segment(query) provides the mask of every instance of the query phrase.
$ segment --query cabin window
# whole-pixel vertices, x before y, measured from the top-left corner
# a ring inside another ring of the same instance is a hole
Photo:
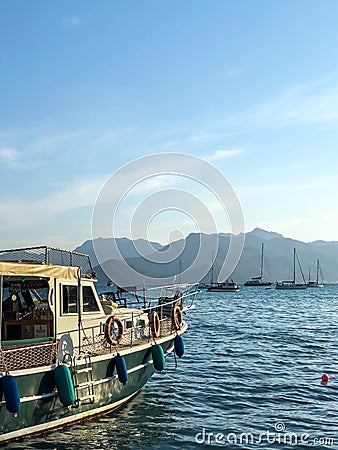
[[[99,307],[94,293],[91,287],[92,286],[83,286],[82,288],[83,302],[83,312],[95,312],[99,311]]]
[[[62,285],[62,314],[78,313],[77,306],[77,290],[78,290],[77,286],[66,285]]]

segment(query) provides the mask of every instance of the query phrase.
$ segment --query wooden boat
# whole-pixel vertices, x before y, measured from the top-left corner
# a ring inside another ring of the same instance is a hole
[[[184,350],[182,336],[188,325],[182,318],[183,311],[192,306],[196,291],[193,286],[181,285],[142,291],[141,296],[129,305],[116,303],[106,298],[101,302],[95,288],[95,276],[88,256],[49,247],[35,247],[0,252],[0,280],[1,286],[0,319],[0,439],[1,443],[58,428],[113,410],[132,398],[155,372],[164,369],[166,356],[174,350],[178,356],[182,356]]]

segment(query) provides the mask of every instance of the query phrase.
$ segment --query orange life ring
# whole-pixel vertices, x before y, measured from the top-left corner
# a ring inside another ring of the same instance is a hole
[[[104,328],[104,334],[106,342],[110,345],[116,346],[119,345],[122,339],[123,335],[123,325],[121,321],[118,317],[114,316],[110,316],[106,321]],[[118,334],[116,339],[112,339],[112,335],[114,324],[115,323],[116,323],[118,327]]]
[[[182,312],[180,308],[176,305],[177,306],[174,306],[171,312],[171,319],[173,327],[175,330],[179,330],[181,326],[183,321],[182,316]]]
[[[161,325],[158,313],[156,311],[152,311],[152,312],[149,318],[149,322],[152,333],[152,336],[158,338],[160,335]]]

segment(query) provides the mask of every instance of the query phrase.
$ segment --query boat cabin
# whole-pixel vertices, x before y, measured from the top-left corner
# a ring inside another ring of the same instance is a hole
[[[82,320],[86,322],[96,321],[105,317],[104,310],[95,290],[93,280],[82,278],[79,268],[19,262],[0,262],[2,310],[2,337],[3,341],[54,337],[58,338],[60,334],[77,329],[79,314],[81,314]]]
[[[128,339],[128,330],[133,329],[133,337],[145,335],[144,329],[149,326],[148,315],[142,309],[122,307],[113,302],[101,301],[95,288],[96,279],[88,256],[47,247],[32,248],[0,252],[0,293],[1,297],[0,308],[0,327],[1,345],[3,349],[50,341],[56,345],[58,358],[62,359],[66,353],[74,357],[86,349],[94,354],[105,348],[104,329],[108,316],[118,315],[119,323],[112,322],[112,334],[119,334],[118,327],[120,323],[124,331],[124,340]],[[41,250],[44,257],[39,258]],[[19,251],[21,258],[17,258]]]

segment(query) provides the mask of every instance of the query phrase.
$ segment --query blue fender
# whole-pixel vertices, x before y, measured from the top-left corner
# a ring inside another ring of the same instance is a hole
[[[174,349],[176,354],[180,359],[184,354],[184,342],[182,336],[178,335],[177,335],[174,340]]]
[[[9,412],[15,415],[17,415],[20,409],[20,397],[17,382],[15,378],[11,375],[5,375],[2,379],[2,386],[5,399],[6,407]]]
[[[119,354],[117,354],[115,364],[116,362],[116,368],[119,381],[124,385],[125,385],[128,380],[128,373],[125,360],[124,357]]]

